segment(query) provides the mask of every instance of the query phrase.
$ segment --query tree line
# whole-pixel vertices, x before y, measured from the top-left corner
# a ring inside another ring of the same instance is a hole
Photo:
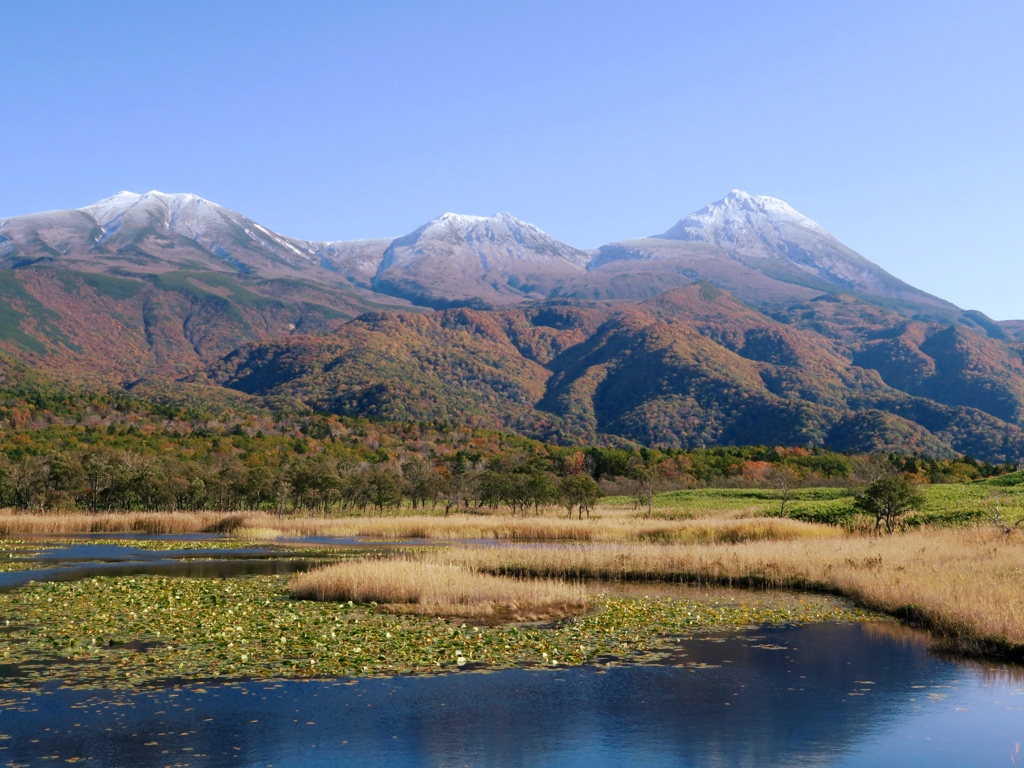
[[[651,515],[657,491],[707,487],[771,487],[781,491],[784,511],[792,488],[835,484],[859,489],[890,473],[904,474],[916,483],[964,481],[1016,471],[1016,464],[993,465],[966,457],[943,459],[897,454],[840,454],[816,447],[726,446],[692,450],[631,446],[567,446],[548,444],[511,433],[438,423],[369,421],[311,414],[244,421],[211,419],[193,424],[143,416],[124,405],[117,422],[90,421],[98,412],[84,419],[36,413],[21,426],[0,424],[0,506],[32,510],[75,509],[97,511],[142,510],[261,510],[377,513],[401,505],[444,510],[505,509],[519,515],[560,503],[569,515],[586,516],[601,493],[632,496],[636,506]]]
[[[176,456],[158,456],[99,448],[85,451],[23,456],[13,461],[0,452],[0,505],[25,510],[81,509],[94,512],[131,511],[271,510],[279,513],[305,511],[327,514],[338,512],[378,513],[407,504],[414,508],[450,511],[506,508],[513,514],[527,514],[551,505],[561,505],[569,515],[588,516],[597,500],[604,494],[598,482],[581,466],[566,466],[556,472],[547,467],[548,462],[505,457],[473,462],[461,454],[439,462],[415,455],[402,462],[372,462],[341,459],[327,455],[295,456],[277,465],[262,463],[247,465],[231,456],[216,456],[206,461],[185,461]]]

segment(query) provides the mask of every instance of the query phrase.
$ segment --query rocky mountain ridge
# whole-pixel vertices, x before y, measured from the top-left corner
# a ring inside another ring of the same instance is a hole
[[[111,274],[145,274],[173,268],[202,268],[241,276],[300,277],[328,287],[370,292],[385,305],[398,298],[424,307],[491,306],[548,298],[637,300],[703,279],[733,292],[745,302],[770,308],[828,293],[851,294],[887,305],[906,315],[965,321],[981,328],[953,305],[902,282],[839,242],[833,235],[780,200],[734,190],[724,198],[688,216],[659,236],[614,242],[591,251],[571,247],[507,213],[486,217],[447,213],[400,237],[352,241],[318,242],[280,235],[240,214],[191,194],[121,193],[78,210],[50,212],[0,220],[0,266],[56,265]]]

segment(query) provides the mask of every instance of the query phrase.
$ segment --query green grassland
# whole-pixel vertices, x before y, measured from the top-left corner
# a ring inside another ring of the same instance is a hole
[[[1024,518],[1024,472],[1016,472],[1007,475],[964,483],[950,484],[924,484],[920,486],[926,503],[906,516],[905,524],[910,527],[961,525],[990,522],[998,514],[1004,524],[1012,525]],[[771,488],[705,488],[692,490],[679,490],[657,494],[654,499],[653,515],[660,518],[677,519],[700,517],[731,512],[756,516],[781,516],[782,492]],[[856,489],[852,488],[811,487],[791,489],[785,508],[785,516],[797,520],[849,527],[855,527],[864,517],[855,506]],[[602,500],[597,507],[608,509],[633,503],[631,497],[613,496]]]

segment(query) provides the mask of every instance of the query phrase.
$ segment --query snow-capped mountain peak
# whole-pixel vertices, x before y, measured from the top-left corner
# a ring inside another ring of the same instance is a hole
[[[510,214],[500,212],[490,216],[481,216],[460,214],[451,212],[447,212],[423,225],[418,232],[427,232],[439,228],[458,233],[462,237],[474,230],[486,230],[496,234],[502,230],[517,231],[544,238],[551,237],[534,225],[523,221]]]
[[[558,241],[535,226],[506,213],[485,217],[446,213],[405,236],[392,241],[385,251],[379,269],[372,282],[374,289],[416,299],[430,306],[446,306],[453,302],[481,299],[488,302],[504,302],[524,297],[539,298],[545,294],[540,287],[565,276],[583,274],[590,254]]]
[[[136,208],[149,209],[160,207],[177,214],[185,209],[203,207],[220,210],[220,207],[194,194],[188,193],[165,193],[154,190],[141,194],[125,190],[91,205],[78,209],[90,214],[102,228],[109,222],[125,215]]]
[[[428,223],[429,224],[437,223],[450,224],[456,226],[469,226],[475,223],[487,220],[488,217],[471,215],[460,214],[453,212],[447,212]]]
[[[142,194],[124,191],[91,205],[79,209],[93,218],[104,232],[104,240],[122,229],[125,223],[143,225],[160,223],[172,232],[194,238],[200,235],[209,227],[216,226],[225,220],[239,219],[244,217],[191,193],[165,193],[154,190]]]
[[[589,258],[586,253],[560,242],[536,226],[507,213],[497,213],[491,216],[475,216],[448,212],[432,220],[408,235],[395,241],[396,247],[412,246],[414,251],[427,246],[432,241],[442,241],[458,248],[467,246],[483,258],[519,261],[542,261],[547,259],[566,260],[576,266],[584,266]]]
[[[78,210],[94,220],[103,233],[95,245],[102,245],[123,233],[137,233],[153,229],[194,240],[211,253],[238,267],[232,249],[248,240],[252,247],[262,249],[291,265],[322,261],[312,244],[278,235],[238,213],[191,193],[168,193],[152,190],[145,193],[123,191]]]
[[[675,226],[657,237],[667,239],[705,242],[722,246],[746,240],[750,234],[772,231],[778,234],[782,229],[797,228],[826,238],[835,239],[828,231],[781,200],[773,197],[751,195],[741,190],[734,189],[722,199],[680,220]]]
[[[618,299],[647,297],[695,279],[706,279],[757,305],[775,306],[782,301],[806,300],[824,292],[846,292],[950,308],[945,303],[898,280],[847,247],[814,222],[779,199],[736,191],[684,218],[661,236],[610,243],[593,252],[577,249],[506,212],[483,217],[446,212],[402,237],[358,241],[314,242],[283,236],[239,213],[190,193],[169,194],[153,190],[143,193],[123,191],[83,208],[42,212],[0,220],[0,267],[62,262],[91,271],[220,271],[273,278],[292,275],[333,285],[343,283],[437,308],[476,302],[499,303],[556,296]]]
[[[711,245],[727,258],[759,271],[769,270],[773,276],[784,274],[789,282],[806,284],[809,279],[817,286],[828,284],[867,294],[935,299],[901,282],[842,243],[827,230],[780,199],[753,195],[734,189],[725,197],[682,219],[669,230],[654,238],[661,241],[681,241]]]

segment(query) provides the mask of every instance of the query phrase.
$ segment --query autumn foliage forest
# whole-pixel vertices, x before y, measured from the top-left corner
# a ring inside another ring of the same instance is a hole
[[[893,454],[843,454],[822,449],[758,446],[697,449],[650,449],[623,441],[611,445],[567,446],[540,442],[510,432],[471,428],[447,423],[384,422],[319,414],[303,409],[280,411],[224,407],[210,409],[160,404],[122,393],[105,395],[23,386],[7,388],[0,404],[0,505],[26,510],[265,510],[278,512],[369,513],[404,507],[440,512],[501,509],[522,516],[558,504],[570,514],[585,515],[602,494],[633,496],[638,505],[649,506],[655,492],[692,488],[782,488],[806,486],[860,487],[887,473],[901,473],[919,483],[958,482],[1015,471],[1016,465]]]

